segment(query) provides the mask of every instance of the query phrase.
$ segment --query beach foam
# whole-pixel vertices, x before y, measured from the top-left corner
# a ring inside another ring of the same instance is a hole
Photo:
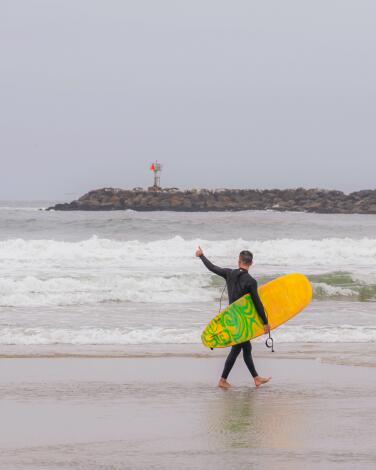
[[[52,345],[56,344],[77,345],[126,345],[149,344],[199,344],[202,328],[162,328],[158,327],[141,329],[119,328],[82,328],[78,329],[60,328],[13,328],[3,328],[0,334],[0,345]],[[335,343],[339,342],[350,343],[371,343],[376,342],[376,328],[349,325],[316,327],[311,325],[297,326],[284,325],[272,333],[276,343]],[[254,341],[263,342],[265,338],[261,337]]]

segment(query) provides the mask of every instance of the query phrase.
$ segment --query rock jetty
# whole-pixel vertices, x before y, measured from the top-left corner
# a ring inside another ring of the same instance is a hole
[[[180,190],[176,188],[155,189],[150,187],[147,191],[141,188],[128,190],[109,188],[103,188],[90,191],[77,200],[67,203],[58,204],[47,209],[66,211],[78,210],[87,211],[102,211],[131,209],[138,211],[191,211],[189,212],[260,210],[293,211],[324,213],[345,213],[376,214],[376,190],[364,190],[346,194],[341,191],[303,188],[278,190],[232,189],[209,190],[203,189]]]

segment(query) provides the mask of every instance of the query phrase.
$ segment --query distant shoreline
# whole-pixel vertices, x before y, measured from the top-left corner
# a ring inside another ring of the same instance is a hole
[[[320,213],[376,214],[376,190],[363,190],[346,194],[342,191],[330,190],[296,188],[298,189],[276,189],[266,190],[244,189],[228,189],[214,190],[202,189],[180,190],[176,188],[157,189],[153,188],[146,190],[138,187],[132,190],[111,188],[103,188],[90,191],[78,199],[68,203],[60,203],[46,209],[48,210],[67,211],[106,211],[131,209],[137,211],[170,211],[193,212],[257,210],[269,210]]]

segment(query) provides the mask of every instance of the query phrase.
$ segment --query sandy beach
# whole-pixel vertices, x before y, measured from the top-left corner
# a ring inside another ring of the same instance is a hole
[[[123,357],[5,357],[1,358],[1,439],[0,468],[5,469],[59,469],[63,468],[118,469],[150,469],[253,468],[298,469],[302,468],[341,469],[375,469],[376,452],[374,447],[376,376],[374,367],[343,365],[318,359],[306,350],[294,355],[285,350],[269,355],[255,353],[259,371],[273,376],[272,382],[263,388],[255,389],[242,361],[238,361],[230,378],[235,386],[226,392],[215,387],[223,362],[223,353],[202,356],[182,351],[165,355],[152,351],[146,358],[131,351]],[[356,346],[337,345],[352,355]]]

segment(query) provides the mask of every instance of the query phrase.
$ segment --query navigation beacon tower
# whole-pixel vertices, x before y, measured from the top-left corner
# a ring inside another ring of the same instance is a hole
[[[160,174],[162,170],[162,165],[156,161],[150,165],[150,170],[154,172],[154,184],[152,188],[155,190],[159,190],[161,189],[160,184]]]

